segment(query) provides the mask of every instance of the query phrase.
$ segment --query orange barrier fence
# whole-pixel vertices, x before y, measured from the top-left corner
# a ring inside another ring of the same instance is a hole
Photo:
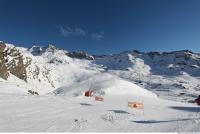
[[[128,107],[138,109],[143,109],[144,108],[143,103],[137,102],[128,102]]]
[[[95,96],[95,100],[98,101],[104,101],[104,98],[100,96]]]

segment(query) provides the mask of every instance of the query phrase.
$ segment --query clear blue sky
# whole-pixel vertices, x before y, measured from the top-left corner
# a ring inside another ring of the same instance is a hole
[[[54,44],[60,48],[72,51],[73,50],[82,50],[92,54],[101,54],[116,53],[127,50],[154,51],[165,51],[189,49],[195,52],[200,52],[200,0],[0,0],[0,40],[7,42],[16,44],[19,46],[29,47],[35,44],[46,45],[50,43]]]

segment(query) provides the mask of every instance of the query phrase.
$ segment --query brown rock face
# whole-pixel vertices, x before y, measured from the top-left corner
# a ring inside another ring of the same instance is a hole
[[[7,80],[7,79],[9,75],[6,65],[6,61],[8,60],[5,59],[5,55],[4,50],[6,48],[5,43],[4,45],[1,41],[0,44],[0,77],[1,77],[6,80]]]
[[[7,80],[8,76],[9,76],[9,72],[19,78],[25,81],[27,81],[27,77],[26,68],[31,62],[31,60],[27,58],[23,58],[22,54],[15,48],[6,48],[6,46],[5,44],[1,42],[0,45],[0,77],[1,77],[6,80]],[[26,63],[23,62],[25,61]]]

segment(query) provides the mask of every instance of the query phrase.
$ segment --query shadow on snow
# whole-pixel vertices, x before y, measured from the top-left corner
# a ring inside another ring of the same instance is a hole
[[[107,111],[111,111],[115,113],[125,114],[129,114],[131,113],[121,110],[109,110]]]
[[[167,120],[164,121],[154,120],[140,121],[130,121],[132,122],[146,124],[159,123],[175,122],[180,121],[187,121],[191,120],[200,119],[200,118],[194,118],[188,119],[190,118],[184,118],[186,119],[181,119]]]
[[[85,103],[80,103],[80,105],[85,106],[93,106],[91,104]]]
[[[180,110],[188,112],[200,112],[200,107],[191,107],[177,106],[171,106],[170,108],[178,110]]]

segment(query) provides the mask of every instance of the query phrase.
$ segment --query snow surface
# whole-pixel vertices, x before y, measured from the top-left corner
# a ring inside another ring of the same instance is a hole
[[[0,78],[0,132],[200,132],[200,107],[193,103],[187,103],[195,98],[199,93],[199,71],[199,62],[198,64],[199,55],[188,52],[178,52],[160,55],[155,55],[152,60],[147,54],[134,52],[125,52],[117,55],[103,56],[97,58],[93,61],[82,59],[71,58],[66,55],[67,51],[60,50],[51,45],[47,47],[41,47],[36,45],[29,49],[17,47],[24,57],[29,57],[32,64],[27,67],[27,83],[11,74],[10,73],[7,81]],[[132,109],[127,106],[129,101],[135,101],[143,103],[145,109],[141,110]],[[104,97],[104,102],[95,101],[94,97],[84,97],[84,92],[89,89],[93,91],[94,96],[99,95]],[[186,62],[181,58],[186,54],[191,55],[191,60],[186,61],[189,66],[174,64]],[[28,90],[39,92],[39,96],[35,96],[28,94]],[[7,47],[15,47],[12,45],[7,43]]]
[[[0,131],[3,132],[198,132],[200,131],[199,127],[200,123],[199,107],[193,104],[189,104],[171,101],[153,97],[140,97],[132,95],[108,95],[104,96],[104,102],[98,102],[93,99],[95,98],[87,98],[82,96],[76,97],[65,95],[56,96],[52,95],[42,96],[31,96],[23,95],[25,96],[1,95],[0,96]],[[127,98],[130,100],[142,101],[144,105],[144,110],[134,110],[127,107]]]
[[[141,87],[152,91],[157,94],[161,97],[167,99],[172,99],[177,101],[188,102],[195,99],[199,95],[200,91],[200,84],[199,86],[200,78],[200,54],[193,53],[186,51],[178,51],[167,53],[163,53],[153,52],[154,56],[152,58],[149,53],[145,53],[134,51],[129,51],[117,54],[102,56],[97,57],[94,63],[102,66],[105,68],[106,72],[136,84]]]

